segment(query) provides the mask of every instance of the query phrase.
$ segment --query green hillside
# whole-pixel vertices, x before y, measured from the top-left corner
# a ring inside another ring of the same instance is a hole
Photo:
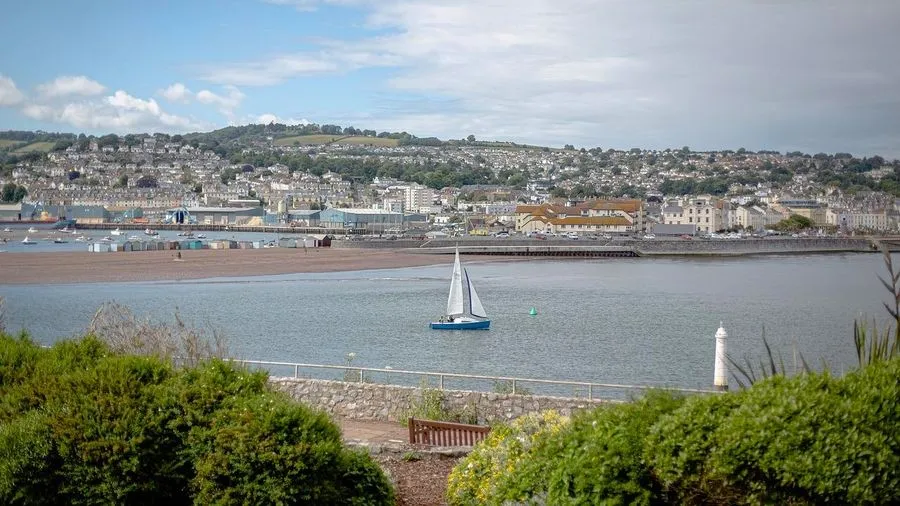
[[[0,149],[3,149],[11,147],[16,146],[22,143],[22,141],[13,140],[5,139],[0,139]]]
[[[20,147],[15,150],[14,153],[24,153],[36,151],[44,152],[48,152],[54,147],[55,143],[53,142],[35,142]]]
[[[338,144],[361,145],[369,145],[389,147],[393,147],[398,145],[398,139],[384,138],[361,136],[347,136],[320,134],[315,134],[311,135],[291,136],[279,138],[275,140],[275,145],[280,146],[309,145],[319,145],[333,143]]]

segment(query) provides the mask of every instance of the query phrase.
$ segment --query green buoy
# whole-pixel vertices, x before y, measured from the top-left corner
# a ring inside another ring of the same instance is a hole
[[[529,314],[532,316],[536,316],[537,314],[537,312],[535,308],[533,306],[530,310]]]

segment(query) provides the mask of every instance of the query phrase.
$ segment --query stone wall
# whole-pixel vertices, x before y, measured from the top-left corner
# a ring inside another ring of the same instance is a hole
[[[404,421],[411,405],[422,403],[423,390],[419,388],[390,385],[322,380],[271,377],[269,381],[275,389],[285,392],[294,399],[338,417],[361,420]],[[460,412],[474,415],[477,423],[486,424],[497,421],[508,421],[528,413],[554,409],[565,415],[569,415],[578,410],[597,406],[609,401],[539,396],[505,394],[452,390],[442,390],[443,408],[450,412]]]
[[[623,249],[634,250],[643,256],[666,255],[728,256],[733,255],[774,254],[799,254],[845,252],[874,252],[873,242],[865,238],[790,238],[784,237],[760,239],[709,240],[698,239],[690,240],[660,238],[655,240],[620,239],[609,242],[605,241],[583,240],[576,241],[561,239],[542,241],[523,239],[496,239],[488,237],[426,240],[380,240],[332,241],[332,248],[360,248],[413,249],[419,253],[452,253],[454,246],[468,247],[470,252],[474,252],[474,248],[509,248],[508,253],[515,254],[516,248],[531,247],[533,252],[544,251],[549,255],[553,255],[555,247],[588,249],[604,246],[614,246],[610,250]]]
[[[762,239],[706,240],[699,239],[689,240],[649,240],[628,242],[643,256],[660,255],[738,255],[761,254],[796,254],[838,252],[866,252],[875,251],[870,240],[864,239],[838,238],[769,238]]]

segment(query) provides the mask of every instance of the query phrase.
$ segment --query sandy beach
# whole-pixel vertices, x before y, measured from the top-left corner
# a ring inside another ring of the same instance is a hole
[[[452,263],[452,256],[408,253],[388,250],[365,250],[318,248],[314,249],[273,248],[265,249],[189,250],[181,251],[181,259],[177,258],[176,251],[159,251],[108,253],[69,252],[25,253],[0,253],[0,284],[43,284],[180,280],[223,277],[271,275],[311,272],[326,272],[411,267]],[[497,256],[489,260],[501,260]]]

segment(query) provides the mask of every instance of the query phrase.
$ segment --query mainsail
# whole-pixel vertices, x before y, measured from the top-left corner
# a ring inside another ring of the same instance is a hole
[[[454,266],[451,279],[450,289],[447,306],[447,315],[459,315],[464,313],[464,304],[462,280],[462,270],[460,264],[459,253],[457,249],[455,256]]]
[[[473,284],[466,270],[466,279],[468,288],[470,303],[470,311],[473,316],[485,318],[487,316],[484,308],[476,292]]]

